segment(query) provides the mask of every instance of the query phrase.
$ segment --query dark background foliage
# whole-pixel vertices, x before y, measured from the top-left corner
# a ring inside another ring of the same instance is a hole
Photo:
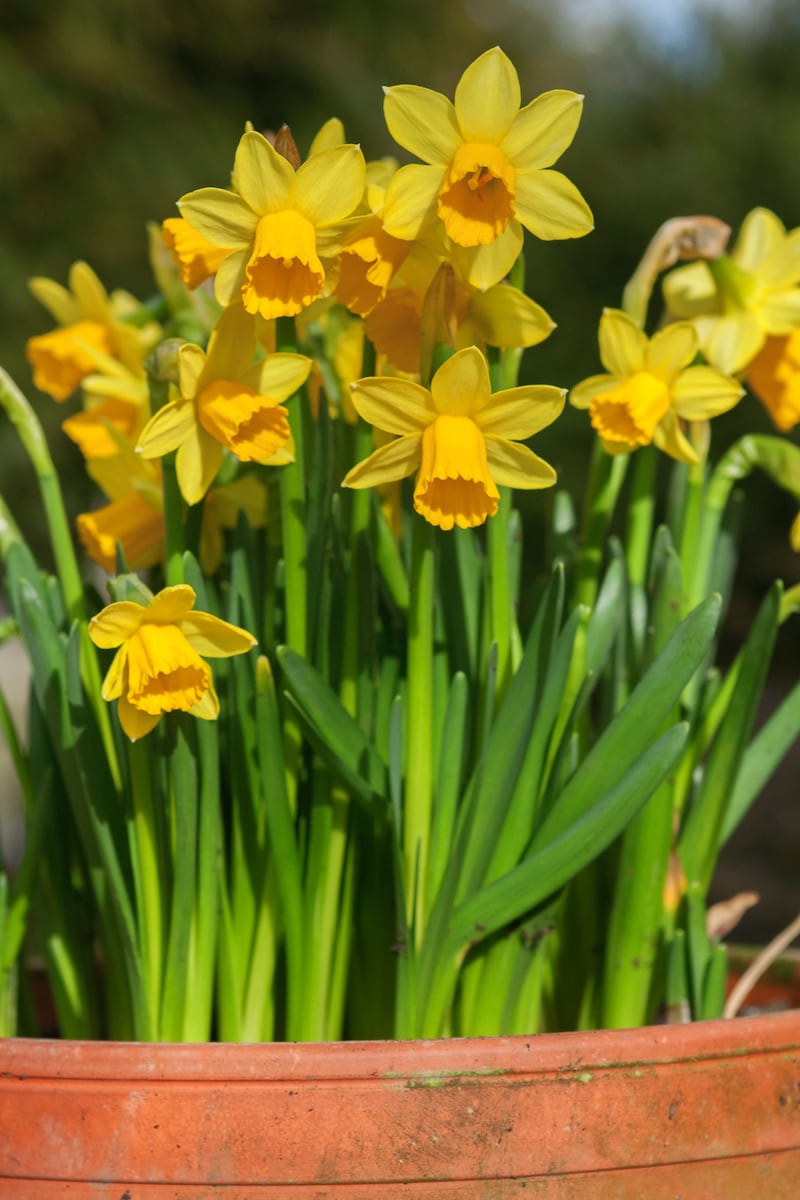
[[[528,243],[528,289],[559,323],[553,337],[525,357],[524,378],[566,386],[597,370],[596,325],[602,306],[619,304],[622,287],[652,232],[669,216],[711,212],[737,227],[749,208],[770,206],[790,228],[800,224],[800,110],[797,69],[800,46],[800,7],[792,0],[765,0],[757,5],[701,2],[673,6],[673,21],[653,32],[652,15],[663,6],[639,5],[652,16],[650,33],[640,22],[588,20],[592,5],[531,0],[497,0],[490,8],[473,0],[405,0],[402,5],[343,0],[334,5],[317,0],[102,0],[3,0],[0,4],[0,361],[30,394],[33,390],[23,352],[24,339],[49,327],[49,318],[27,293],[26,278],[38,273],[65,282],[69,264],[81,257],[90,262],[108,288],[123,287],[144,298],[152,287],[146,260],[145,222],[173,215],[175,198],[198,185],[225,184],[245,120],[265,129],[289,122],[302,151],[326,118],[336,114],[370,159],[395,151],[382,119],[381,85],[412,81],[450,94],[464,66],[490,45],[501,44],[519,68],[524,101],[554,86],[586,93],[586,111],[575,143],[559,164],[581,188],[595,212],[596,233],[572,243]],[[765,585],[776,573],[794,583],[799,571],[785,541],[793,506],[764,482],[753,480],[747,490],[744,569],[728,632],[734,642]],[[579,488],[589,441],[584,414],[570,412],[536,444]],[[758,869],[795,879],[800,828],[792,776],[783,775],[783,831]],[[69,473],[72,505],[84,506],[88,493],[76,455],[57,428],[66,411],[39,397],[59,468]],[[9,430],[0,427],[0,490],[7,497],[31,496],[31,514],[37,510],[30,474]],[[764,804],[742,832],[743,866],[730,854],[722,885],[729,890],[751,885],[752,848],[765,837]],[[750,400],[715,433],[717,447],[748,429],[769,430],[765,414]],[[783,675],[794,676],[798,637],[787,633]],[[774,932],[776,916],[765,907],[753,934]],[[619,3],[620,14],[638,9]]]

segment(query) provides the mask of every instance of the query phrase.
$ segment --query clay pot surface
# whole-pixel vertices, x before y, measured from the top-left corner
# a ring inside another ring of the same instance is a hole
[[[4,1200],[48,1200],[72,1196],[106,1200],[344,1200],[503,1200],[507,1198],[695,1200],[788,1200],[800,1194],[800,1009],[767,1016],[630,1030],[520,1037],[306,1045],[164,1045],[15,1039],[0,1043],[0,1197]]]

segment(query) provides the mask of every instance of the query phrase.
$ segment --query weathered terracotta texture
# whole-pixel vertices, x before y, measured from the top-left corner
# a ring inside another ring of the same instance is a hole
[[[0,1200],[49,1200],[70,1196],[106,1200],[430,1200],[642,1200],[756,1200],[794,1200],[800,1193],[800,1010],[768,1016],[627,1031],[423,1042],[190,1046],[17,1040],[0,1043]]]

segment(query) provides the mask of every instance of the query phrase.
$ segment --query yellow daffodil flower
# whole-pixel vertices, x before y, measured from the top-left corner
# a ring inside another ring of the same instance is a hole
[[[435,219],[443,220],[448,237],[461,246],[489,245],[520,224],[542,239],[580,237],[592,230],[593,216],[577,188],[560,173],[550,169],[573,140],[581,115],[582,97],[570,91],[547,91],[522,108],[518,73],[504,52],[496,47],[483,54],[465,70],[457,86],[453,103],[441,93],[408,84],[385,89],[384,116],[394,140],[423,161],[400,169],[389,186],[384,212],[385,229],[396,237],[414,239]]]
[[[177,448],[176,469],[181,492],[189,504],[197,503],[207,491],[223,460],[223,446],[243,461],[278,464],[291,461],[294,453],[286,408],[281,403],[295,393],[309,375],[311,360],[298,354],[275,354],[253,363],[256,345],[253,321],[238,306],[225,311],[211,337],[207,353],[192,343],[183,344],[178,353],[180,397],[161,408],[150,420],[142,432],[137,449],[146,458],[157,458]]]
[[[296,315],[321,294],[326,275],[319,254],[329,252],[339,235],[337,227],[354,212],[364,193],[365,163],[359,146],[341,144],[312,154],[296,171],[259,132],[246,131],[237,148],[233,173],[233,191],[207,187],[188,194],[178,202],[181,214],[211,245],[228,251],[215,276],[215,295],[221,304],[241,303],[249,314],[259,314],[266,319]]]
[[[144,570],[164,560],[165,527],[163,509],[155,507],[137,491],[133,490],[105,505],[77,516],[76,527],[79,539],[87,556],[111,575],[116,569],[116,547],[120,544],[127,566],[132,570]]]
[[[193,290],[207,279],[214,275],[229,251],[212,245],[183,218],[167,218],[162,222],[161,233],[165,246],[174,257],[181,278],[186,287]]]
[[[747,385],[763,404],[777,429],[782,432],[789,432],[800,420],[800,327],[789,335],[768,337],[763,347],[749,365],[746,374]]]
[[[600,358],[609,373],[587,378],[571,391],[570,400],[575,407],[589,410],[591,422],[608,453],[627,453],[651,443],[674,458],[687,463],[697,463],[697,454],[681,429],[681,421],[706,420],[732,408],[744,393],[738,382],[705,365],[690,366],[698,351],[698,336],[692,325],[686,322],[672,324],[649,339],[632,318],[620,310],[606,309],[602,316],[599,329]]]
[[[129,600],[111,603],[89,622],[89,635],[99,648],[118,650],[103,683],[102,696],[107,701],[118,700],[118,715],[124,732],[132,742],[150,732],[167,711],[184,711],[205,720],[215,720],[219,712],[219,702],[213,686],[211,671],[203,657],[227,657],[248,651],[255,645],[255,639],[249,633],[210,614],[194,611],[195,591],[186,584],[163,588],[146,606]]]
[[[528,438],[551,423],[562,411],[565,392],[555,387],[528,385],[492,393],[486,359],[476,347],[459,350],[441,366],[432,379],[430,390],[409,380],[387,377],[365,378],[352,386],[353,400],[359,415],[379,429],[397,436],[348,472],[343,485],[357,488],[377,486],[399,480],[417,471],[413,507],[430,523],[444,529],[477,526],[496,513],[499,501],[498,484],[531,490],[550,486],[557,480],[553,468],[516,439]]]
[[[30,291],[58,322],[58,328],[27,340],[26,353],[32,367],[36,386],[59,402],[73,394],[84,378],[116,358],[129,371],[142,376],[144,358],[160,336],[160,329],[154,321],[139,328],[125,321],[125,317],[139,311],[139,303],[125,292],[117,291],[109,295],[92,269],[85,262],[76,262],[69,271],[69,290],[49,279],[37,277],[29,281]]]
[[[762,350],[768,337],[788,335],[800,326],[800,227],[788,233],[779,218],[768,209],[758,208],[751,211],[744,220],[736,243],[730,255],[710,262],[698,261],[675,269],[665,276],[663,290],[669,312],[677,318],[691,319],[697,330],[703,355],[721,371],[731,374],[744,370]]]

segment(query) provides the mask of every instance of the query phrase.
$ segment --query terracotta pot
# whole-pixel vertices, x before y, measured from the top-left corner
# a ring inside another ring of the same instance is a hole
[[[72,1196],[106,1200],[290,1200],[503,1200],[507,1198],[695,1200],[793,1200],[800,1192],[800,1010],[764,1016],[626,1031],[422,1042],[236,1045],[159,1045],[18,1039],[0,1043],[0,1197],[6,1200],[44,1200]]]

